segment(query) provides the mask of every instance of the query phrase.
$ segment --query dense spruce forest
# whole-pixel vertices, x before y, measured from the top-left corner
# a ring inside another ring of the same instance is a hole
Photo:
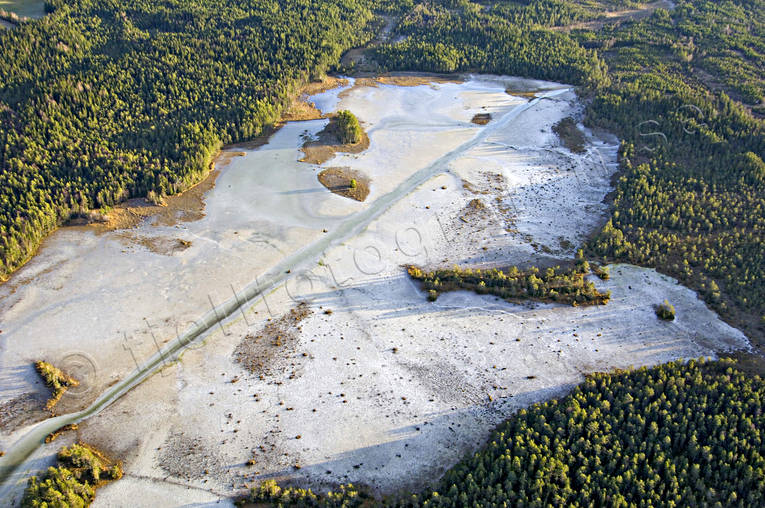
[[[254,138],[276,122],[289,96],[298,86],[335,66],[343,51],[366,42],[376,31],[379,23],[372,12],[410,6],[407,1],[349,0],[223,0],[218,2],[135,0],[52,0],[46,5],[50,15],[0,32],[0,279],[14,270],[34,252],[43,237],[73,215],[153,191],[159,195],[177,193],[199,180],[207,171],[212,158],[222,145]]]
[[[597,92],[588,112],[588,123],[615,131],[625,142],[621,152],[623,172],[615,187],[613,218],[590,244],[592,254],[658,268],[697,289],[706,301],[728,318],[733,317],[750,335],[763,341],[765,320],[765,123],[762,118],[765,89],[765,1],[758,0],[735,2],[679,2],[674,12],[659,11],[643,22],[597,33],[594,37],[582,34],[583,43],[600,50],[608,62],[614,85]]]
[[[403,18],[396,29],[396,34],[406,38],[400,43],[377,46],[373,52],[375,58],[386,70],[404,70],[442,72],[446,73],[468,71],[531,77],[580,85],[589,84],[595,86],[608,80],[603,62],[596,53],[587,50],[566,34],[554,32],[520,16],[509,15],[520,9],[536,19],[547,19],[548,13],[533,9],[532,4],[522,7],[512,2],[497,2],[487,5],[465,1],[447,1],[438,2],[421,2]]]
[[[738,370],[732,360],[716,362],[695,361],[671,363],[652,368],[590,376],[567,397],[538,404],[521,411],[499,426],[482,449],[450,469],[433,488],[419,494],[395,496],[374,504],[396,507],[582,506],[644,507],[659,506],[712,506],[749,507],[765,505],[765,458],[763,451],[765,420],[765,383],[758,377],[751,377]],[[248,501],[276,505],[341,507],[369,506],[368,495],[351,485],[321,497],[307,490],[282,488],[269,481],[254,488]]]

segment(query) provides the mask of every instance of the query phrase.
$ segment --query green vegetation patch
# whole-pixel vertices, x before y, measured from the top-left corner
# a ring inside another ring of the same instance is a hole
[[[276,506],[335,507],[339,508],[365,506],[372,506],[376,504],[369,496],[355,488],[352,484],[341,485],[336,492],[331,492],[321,495],[314,494],[310,489],[290,488],[282,488],[273,480],[266,480],[256,487],[252,489],[249,495],[238,503],[241,506],[246,506],[246,503],[265,504]]]
[[[626,23],[596,31],[571,33],[584,45],[597,52],[608,62],[612,85],[592,91],[593,100],[586,109],[586,124],[613,132],[625,141],[620,152],[621,173],[612,196],[614,209],[611,219],[589,245],[589,253],[594,257],[654,267],[698,291],[709,305],[755,340],[765,340],[765,198],[765,125],[762,106],[765,77],[763,37],[765,30],[765,3],[761,0],[740,0],[717,2],[702,0],[680,0],[672,11],[659,10],[640,22]]]
[[[591,375],[567,397],[531,406],[500,425],[484,448],[450,469],[433,489],[419,494],[384,500],[376,504],[387,506],[563,506],[572,507],[595,506],[765,506],[765,385],[760,377],[749,377],[736,368],[733,360],[713,362],[699,361],[667,363],[658,367]],[[252,498],[279,506],[361,506],[366,502],[355,489],[342,490],[320,498],[305,491],[274,489],[253,489]]]
[[[664,299],[664,302],[656,307],[656,316],[663,320],[670,321],[675,320],[675,314],[676,314],[674,306]]]
[[[559,21],[580,19],[585,13],[577,6],[565,14],[561,10],[572,5],[567,2],[530,2],[525,6],[508,2],[493,2],[486,6],[480,3],[463,1],[419,2],[400,22],[392,39],[404,37],[403,41],[377,46],[372,50],[374,59],[388,70],[428,71],[443,73],[478,71],[488,73],[524,76],[576,84],[594,84],[606,81],[606,68],[596,54],[588,51],[565,34],[545,29],[540,24],[552,18],[551,11],[559,11]]]
[[[51,410],[56,405],[68,388],[79,385],[79,381],[73,378],[49,363],[44,361],[39,361],[35,363],[35,368],[52,392],[51,397],[46,404],[46,409]]]
[[[351,112],[347,110],[344,110],[337,113],[336,120],[337,133],[341,144],[355,144],[361,142],[363,135],[362,129],[356,116]]]
[[[407,266],[407,272],[414,279],[420,281],[423,290],[428,291],[428,300],[435,301],[440,293],[458,290],[469,290],[481,294],[489,294],[511,301],[528,299],[537,301],[569,304],[574,306],[583,305],[603,305],[609,302],[610,292],[603,293],[596,289],[595,285],[583,277],[591,272],[586,261],[580,260],[575,267],[565,269],[558,266],[541,271],[535,267],[525,270],[519,270],[516,266],[506,270],[495,269],[476,269],[456,267],[426,272],[415,266]]]
[[[50,467],[43,478],[32,477],[29,481],[22,503],[22,508],[37,508],[60,507],[74,508],[87,507],[93,502],[97,488],[109,482],[121,478],[123,474],[121,464],[114,462],[93,447],[83,443],[78,443],[61,450],[58,455],[58,467]]]

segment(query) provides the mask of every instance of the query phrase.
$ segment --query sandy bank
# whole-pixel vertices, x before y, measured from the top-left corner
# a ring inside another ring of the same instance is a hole
[[[133,198],[117,205],[103,214],[96,215],[95,219],[83,218],[74,218],[64,227],[87,227],[100,234],[113,231],[133,228],[147,219],[152,219],[153,224],[168,226],[172,226],[180,222],[187,222],[199,220],[204,216],[204,202],[203,195],[213,187],[219,171],[213,169],[202,181],[184,192],[171,196],[163,197],[161,205],[152,203],[145,198]],[[244,154],[233,152],[221,152],[213,165],[222,167],[229,162],[232,157]]]
[[[339,87],[345,86],[349,83],[347,79],[330,76],[326,76],[319,81],[315,81],[307,84],[294,96],[290,104],[282,117],[282,122],[313,120],[326,117],[309,98],[311,97]]]
[[[342,143],[337,132],[338,128],[334,117],[331,117],[325,127],[317,134],[315,138],[307,140],[303,145],[301,149],[305,156],[299,161],[311,164],[320,165],[332,159],[339,152],[350,154],[358,154],[366,150],[370,146],[370,141],[367,133],[362,131],[361,139],[355,143]]]
[[[322,185],[334,193],[361,202],[365,201],[370,191],[370,184],[369,180],[364,174],[349,168],[336,168],[334,167],[323,170],[318,174],[318,178]]]

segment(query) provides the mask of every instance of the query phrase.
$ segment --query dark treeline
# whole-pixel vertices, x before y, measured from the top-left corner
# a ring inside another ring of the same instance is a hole
[[[450,469],[433,489],[414,495],[402,495],[376,502],[351,485],[323,497],[306,490],[281,488],[268,481],[253,489],[249,501],[284,506],[354,507],[375,505],[396,507],[547,506],[583,507],[588,506],[640,507],[663,506],[713,506],[748,507],[765,505],[765,457],[763,445],[765,422],[765,385],[760,377],[751,377],[737,370],[733,361],[675,363],[647,369],[592,375],[565,398],[534,405],[519,412],[497,428],[485,447]]]
[[[602,63],[595,53],[586,50],[565,34],[554,32],[535,25],[514,23],[515,16],[507,16],[508,3],[498,3],[497,7],[490,8],[466,1],[448,2],[422,2],[402,19],[396,30],[398,35],[407,37],[402,43],[378,46],[374,51],[374,58],[386,68],[398,70],[420,70],[438,72],[476,71],[491,73],[530,76],[540,79],[557,80],[575,84],[600,83],[607,79]]]
[[[671,12],[659,8],[645,19],[607,23],[599,29],[550,30],[550,26],[603,18],[603,7],[614,9],[635,6],[631,2],[540,0],[479,4],[463,0],[425,1],[404,17],[396,30],[405,38],[404,42],[376,47],[375,58],[387,69],[490,72],[556,80],[581,85],[580,94],[587,100],[586,123],[610,130],[625,141],[621,151],[622,171],[613,199],[614,213],[602,232],[590,242],[587,253],[600,259],[624,261],[658,268],[700,291],[705,300],[752,335],[762,337],[765,326],[765,138],[762,101],[765,91],[764,0],[679,0]]]
[[[644,21],[580,35],[584,44],[598,49],[608,62],[613,85],[597,92],[587,112],[588,124],[608,128],[625,140],[621,151],[622,175],[615,188],[613,216],[599,236],[590,243],[591,254],[659,268],[700,291],[706,301],[727,316],[742,316],[748,333],[762,337],[765,320],[765,122],[760,118],[765,80],[763,36],[765,3],[761,0],[735,2],[681,1],[672,13],[660,10]],[[740,101],[755,111],[754,115]]]
[[[592,282],[585,280],[585,276],[590,274],[590,265],[580,255],[572,268],[551,267],[541,272],[536,266],[523,271],[513,266],[506,270],[461,268],[456,266],[451,269],[443,269],[427,272],[415,266],[407,267],[408,275],[421,283],[422,289],[428,292],[428,299],[434,302],[443,291],[468,290],[481,294],[489,294],[511,301],[529,300],[567,304],[575,306],[582,305],[605,305],[610,300],[610,292],[605,293],[598,291]],[[607,272],[601,272],[603,277],[607,277]]]
[[[0,279],[28,259],[43,237],[73,214],[110,205],[131,196],[173,194],[198,181],[206,172],[213,156],[223,144],[254,138],[277,120],[289,94],[305,81],[324,72],[337,63],[342,52],[373,37],[374,9],[394,10],[411,2],[383,2],[376,0],[223,0],[219,2],[131,0],[50,0],[48,16],[0,33]]]

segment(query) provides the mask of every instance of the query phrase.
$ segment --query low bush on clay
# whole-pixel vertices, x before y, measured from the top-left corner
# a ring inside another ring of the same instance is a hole
[[[30,478],[21,504],[22,508],[37,508],[60,507],[82,508],[90,505],[95,498],[95,492],[97,488],[111,481],[117,480],[122,477],[123,473],[121,465],[112,461],[96,449],[84,443],[79,443],[62,449],[58,454],[58,467],[50,467],[44,476],[40,478],[34,477]]]
[[[660,319],[670,321],[675,319],[675,310],[674,306],[669,303],[667,299],[664,302],[656,307],[656,314]]]
[[[51,410],[61,398],[68,388],[79,385],[79,382],[51,364],[43,361],[39,361],[35,363],[35,368],[46,384],[52,391],[51,397],[46,404],[46,409]]]
[[[563,119],[552,127],[553,130],[559,137],[566,148],[575,153],[583,153],[586,151],[585,147],[586,139],[583,133],[578,128],[573,118],[568,117]]]

